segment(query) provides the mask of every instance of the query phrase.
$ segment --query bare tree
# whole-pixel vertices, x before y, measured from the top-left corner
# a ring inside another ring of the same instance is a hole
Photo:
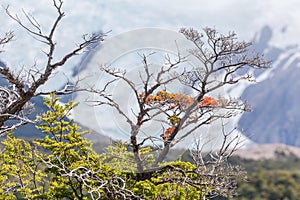
[[[59,68],[63,66],[68,60],[77,55],[92,44],[103,40],[104,34],[83,35],[83,41],[78,44],[76,48],[68,52],[58,59],[54,59],[57,44],[54,39],[55,33],[56,33],[60,23],[65,15],[62,9],[63,4],[63,0],[52,0],[54,9],[55,8],[57,15],[53,22],[49,32],[44,32],[41,25],[37,19],[23,11],[24,18],[28,21],[26,23],[17,15],[12,14],[9,10],[9,6],[5,8],[7,15],[29,33],[33,38],[47,46],[48,50],[44,52],[45,56],[45,66],[35,66],[36,70],[28,70],[25,76],[20,73],[16,73],[7,66],[5,67],[0,67],[0,74],[8,81],[12,88],[2,88],[0,92],[8,96],[4,98],[9,102],[1,104],[0,123],[0,135],[6,131],[28,122],[30,121],[23,115],[20,115],[32,97],[40,95],[42,93],[37,93],[38,88],[45,84],[53,73]],[[0,38],[0,45],[6,44],[12,40],[13,36],[13,32],[7,32],[3,38]],[[7,125],[6,122],[16,120],[20,123],[15,124],[12,126]],[[60,91],[60,93],[67,93],[71,91],[65,89],[64,91]],[[43,94],[49,93],[54,91],[43,92]]]
[[[167,56],[166,63],[157,71],[151,70],[151,66],[148,62],[149,57],[143,54],[143,69],[139,72],[140,82],[143,85],[142,90],[137,82],[128,78],[126,72],[109,66],[102,66],[101,70],[113,78],[100,90],[93,89],[90,91],[98,93],[100,98],[97,102],[98,105],[107,105],[115,109],[126,121],[130,127],[130,145],[132,148],[140,179],[145,179],[149,171],[156,171],[161,168],[157,166],[165,159],[171,148],[188,136],[203,126],[211,124],[214,120],[225,118],[229,118],[234,116],[241,112],[250,110],[249,106],[244,102],[239,99],[210,98],[210,95],[215,91],[227,85],[236,84],[241,81],[254,81],[252,75],[248,73],[248,69],[263,69],[269,67],[269,62],[264,60],[263,56],[249,51],[250,43],[238,41],[234,32],[224,35],[211,28],[204,28],[202,34],[196,30],[183,28],[180,31],[187,39],[193,43],[194,48],[189,50],[190,56],[195,57],[200,64],[192,69],[178,70],[179,66],[185,63],[188,58],[181,56],[180,51],[174,60]],[[129,117],[125,110],[121,107],[113,94],[108,93],[108,88],[113,85],[115,81],[123,81],[133,93],[138,106],[138,110],[133,112],[134,117]],[[139,150],[148,141],[152,142],[154,146],[158,147],[157,156],[154,163],[151,168],[146,169]],[[162,139],[154,135],[143,137],[143,127],[147,122],[158,120],[163,128],[162,133]],[[170,84],[175,84],[175,81],[178,86],[183,85],[191,89],[195,95],[191,96],[184,94],[168,92],[168,88]],[[156,143],[163,142],[163,146]]]
[[[191,151],[197,167],[191,171],[168,164],[161,166],[171,148],[201,128],[219,119],[228,119],[242,112],[251,110],[245,101],[238,99],[226,99],[222,97],[211,97],[213,92],[228,85],[236,84],[241,81],[255,81],[250,73],[244,73],[250,69],[263,69],[269,67],[269,62],[264,60],[263,56],[249,51],[250,43],[238,41],[234,32],[224,35],[211,28],[205,28],[202,33],[192,29],[181,29],[180,32],[195,45],[193,49],[189,50],[190,56],[195,58],[199,65],[193,68],[187,67],[179,71],[189,58],[184,56],[179,52],[175,60],[166,55],[166,63],[160,67],[158,71],[152,70],[148,55],[142,55],[143,68],[139,73],[139,83],[142,83],[142,87],[128,76],[126,72],[109,66],[102,66],[101,70],[112,78],[101,89],[93,88],[89,89],[90,92],[97,93],[100,99],[95,104],[108,106],[114,109],[126,121],[130,128],[129,144],[132,149],[134,162],[136,166],[136,181],[150,179],[154,173],[165,174],[161,182],[184,184],[190,185],[200,190],[213,187],[213,191],[203,191],[204,195],[226,194],[231,193],[231,188],[236,188],[232,179],[238,175],[235,168],[226,164],[226,160],[237,146],[231,147],[234,142],[239,141],[237,137],[232,138],[223,129],[224,142],[218,151],[209,154],[209,160],[204,160],[201,150]],[[54,91],[38,93],[38,89],[46,83],[56,70],[63,66],[70,59],[94,43],[103,40],[104,34],[84,35],[83,40],[76,48],[65,54],[59,59],[54,59],[57,43],[53,40],[59,24],[65,15],[62,10],[63,0],[52,0],[57,15],[48,33],[44,32],[37,19],[23,11],[28,26],[18,15],[14,15],[9,11],[9,7],[5,8],[7,15],[16,22],[38,41],[46,45],[48,50],[44,52],[46,62],[45,66],[38,66],[36,71],[28,71],[26,77],[15,73],[8,67],[0,67],[0,73],[9,83],[11,87],[0,87],[1,98],[0,107],[0,135],[25,123],[32,122],[25,116],[33,108],[29,100],[36,96],[49,93]],[[64,177],[74,177],[90,188],[91,195],[100,196],[99,190],[109,190],[113,187],[113,195],[119,195],[126,198],[135,194],[126,188],[126,180],[116,177],[105,181],[97,176],[98,171],[85,167],[79,167],[71,170],[66,167],[58,155],[58,164],[50,161],[42,160],[48,167],[58,169]],[[121,81],[133,92],[138,110],[132,109],[133,117],[129,116],[113,94],[109,93],[109,89],[117,81]],[[154,134],[145,135],[142,130],[149,121],[157,121],[161,126],[161,137]],[[154,162],[150,165],[142,154],[141,149],[151,142],[153,149],[152,155],[156,155]],[[182,93],[173,93],[167,90],[171,84],[177,84],[188,88],[193,91],[193,96]],[[0,41],[1,46],[13,40],[13,33],[8,31]],[[93,188],[87,183],[91,180],[98,182],[101,186]],[[8,121],[17,122],[12,125],[7,125]],[[64,94],[70,92],[66,89],[60,93]]]

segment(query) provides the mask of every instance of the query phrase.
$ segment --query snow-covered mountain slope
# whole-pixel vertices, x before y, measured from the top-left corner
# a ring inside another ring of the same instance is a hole
[[[300,107],[299,103],[300,93],[300,49],[298,44],[279,47],[273,46],[271,42],[274,34],[278,34],[273,31],[270,27],[266,26],[254,40],[254,46],[263,51],[268,59],[272,61],[272,67],[264,72],[260,72],[257,76],[258,83],[248,87],[243,91],[242,98],[248,101],[253,108],[253,112],[244,114],[239,121],[239,126],[247,136],[256,142],[261,143],[282,143],[296,146],[300,146]],[[284,32],[280,33],[284,35]]]

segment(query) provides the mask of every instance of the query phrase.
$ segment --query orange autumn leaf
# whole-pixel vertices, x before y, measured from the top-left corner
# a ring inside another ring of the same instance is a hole
[[[163,132],[165,133],[160,136],[164,138],[162,139],[168,139],[170,136],[174,131],[176,127],[174,126],[167,128],[165,132]]]
[[[204,96],[203,100],[198,104],[201,106],[219,106],[221,104],[220,100],[218,100],[208,96]]]
[[[190,106],[195,100],[195,99],[187,95],[180,93],[169,93],[165,91],[159,91],[154,95],[150,95],[146,98],[145,103],[147,105],[156,104],[167,105],[169,109],[178,108],[184,109]],[[199,102],[199,105],[204,107],[207,106],[219,106],[223,103],[219,100],[208,96],[204,96],[203,100]],[[139,95],[141,99],[145,97],[143,93]]]
[[[159,103],[162,104],[168,104],[170,108],[178,106],[185,108],[192,104],[192,103],[194,99],[191,97],[187,95],[178,93],[168,93],[164,91],[159,91],[155,94],[157,95],[150,95],[146,98],[145,103],[147,105]],[[139,97],[140,99],[144,98],[144,94],[140,94]]]
[[[168,139],[170,137],[170,133],[165,132],[163,135],[164,140],[165,139]]]
[[[171,133],[175,130],[175,126],[173,126],[168,128],[167,128],[165,132],[167,133]]]

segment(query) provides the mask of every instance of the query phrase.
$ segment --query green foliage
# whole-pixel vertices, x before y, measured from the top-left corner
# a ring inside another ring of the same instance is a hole
[[[156,180],[157,188],[160,200],[166,197],[169,199],[205,199],[206,193],[211,190],[212,187],[208,186],[209,185],[203,184],[200,188],[199,186],[200,184],[205,182],[205,177],[200,177],[197,173],[193,173],[197,166],[189,162],[176,161],[172,162],[167,162],[162,165],[171,166],[171,169],[166,171],[160,176]],[[194,185],[187,184],[191,180],[196,180],[201,181],[199,185]],[[179,180],[172,183],[172,181],[168,182],[165,180]],[[186,179],[187,182],[179,181]]]
[[[271,171],[263,171],[255,173],[250,176],[248,181],[241,184],[238,191],[240,195],[239,199],[244,200],[268,200],[272,199],[276,200],[278,199],[291,200],[298,199],[300,195],[300,176],[299,172],[291,171],[285,171],[273,170]]]
[[[58,99],[52,95],[50,99],[45,99],[45,104],[50,110],[38,117],[41,121],[41,124],[36,127],[47,135],[43,139],[35,141],[35,144],[43,149],[43,151],[47,153],[41,156],[42,161],[47,165],[46,172],[51,175],[49,190],[46,194],[47,198],[60,198],[67,197],[73,199],[82,199],[85,197],[89,196],[89,191],[84,181],[91,182],[90,185],[95,183],[86,176],[84,180],[77,177],[81,174],[85,174],[87,170],[99,171],[101,165],[99,161],[98,156],[91,148],[92,144],[81,136],[88,132],[80,132],[80,128],[74,121],[69,119],[71,109],[77,105],[71,101],[64,105],[63,106],[58,103]]]
[[[206,192],[211,188],[204,186],[200,189],[191,185],[186,182],[179,180],[187,179],[200,178],[195,176],[195,175],[192,171],[197,167],[189,162],[175,161],[173,162],[168,162],[164,163],[161,167],[166,167],[165,170],[152,174],[151,178],[141,181],[136,182],[133,186],[132,189],[135,193],[147,199],[192,199],[205,199]],[[186,178],[182,172],[186,170],[191,172]]]
[[[35,147],[28,142],[24,140],[15,138],[12,133],[7,133],[6,139],[2,142],[3,146],[2,151],[0,155],[0,199],[14,199],[14,194],[16,194],[27,197],[33,199],[39,195],[36,195],[43,190],[43,180],[47,175],[40,169],[39,164],[35,156],[36,151]]]
[[[2,143],[3,147],[1,157],[0,176],[1,192],[0,190],[1,198],[10,198],[14,199],[16,197],[30,199],[58,199],[56,198],[83,199],[88,198],[89,192],[87,185],[83,183],[82,179],[78,179],[77,175],[86,173],[86,171],[91,169],[95,171],[100,170],[100,165],[99,155],[94,152],[91,147],[91,143],[81,136],[88,132],[80,132],[80,128],[74,121],[69,119],[71,109],[77,105],[71,101],[64,105],[60,105],[57,98],[51,95],[51,98],[45,98],[45,105],[50,109],[46,112],[36,118],[40,120],[40,124],[36,127],[46,134],[44,138],[39,140],[34,140],[32,144],[24,140],[15,138],[12,133],[8,133],[6,138]],[[93,181],[87,178],[86,181],[90,181],[89,184],[94,185]]]
[[[106,148],[105,152],[101,154],[97,154],[92,148],[92,144],[82,136],[88,132],[82,130],[71,118],[71,110],[77,105],[71,101],[63,105],[59,104],[58,99],[52,94],[49,98],[45,98],[45,104],[50,110],[37,117],[39,124],[35,127],[43,132],[44,136],[43,139],[36,139],[31,142],[21,139],[15,138],[13,133],[8,133],[2,144],[0,159],[0,199],[121,199],[141,198],[146,199],[205,199],[206,194],[213,190],[213,186],[206,180],[205,175],[196,173],[196,165],[189,162],[178,161],[161,163],[157,168],[152,168],[155,158],[152,147],[142,147],[138,150],[145,170],[142,174],[136,172],[137,166],[133,153],[130,148],[123,143],[119,142]]]
[[[122,173],[132,173],[136,171],[137,165],[135,162],[134,158],[134,154],[130,151],[128,149],[124,143],[120,142],[117,142],[113,145],[111,145],[106,148],[106,152],[101,154],[100,155],[101,160],[108,166],[115,169],[116,170],[122,171]],[[153,150],[149,147],[145,147],[140,149],[140,153],[141,157],[144,161],[145,167],[146,169],[151,166],[154,162],[154,156],[151,152]]]
[[[238,157],[231,157],[230,160],[231,163],[242,165],[248,173],[247,181],[239,181],[237,193],[238,193],[238,197],[232,199],[247,200],[275,200],[280,199],[285,200],[298,199],[300,195],[300,175],[299,171],[300,161],[296,156],[291,155],[286,157],[281,156],[274,160],[248,160],[242,159]],[[223,200],[227,198],[222,198],[218,197],[213,200],[221,199]]]
[[[151,176],[145,180],[137,180],[137,175],[135,172],[137,164],[134,161],[134,154],[128,150],[128,148],[122,142],[117,142],[114,146],[110,145],[106,150],[106,152],[100,155],[101,160],[108,166],[114,170],[114,174],[123,178],[127,183],[127,189],[132,191],[136,195],[143,197],[145,199],[204,199],[205,195],[205,191],[209,190],[210,188],[203,187],[203,192],[196,187],[194,187],[186,183],[175,181],[177,182],[172,182],[170,178],[175,178],[178,180],[185,178],[182,173],[178,172],[178,170],[189,170],[191,171],[197,167],[189,162],[176,161],[174,162],[166,162],[160,165],[162,168],[166,166],[166,170],[160,171],[161,172],[150,171]],[[142,157],[146,164],[146,169],[151,166],[154,162],[154,156],[150,147],[140,148],[140,153]],[[190,178],[197,178],[194,173],[190,173]],[[177,170],[173,170],[175,167]]]

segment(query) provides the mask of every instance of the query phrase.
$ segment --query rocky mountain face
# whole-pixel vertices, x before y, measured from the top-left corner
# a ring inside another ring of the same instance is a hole
[[[300,49],[297,45],[277,48],[273,46],[270,42],[274,33],[270,28],[266,26],[262,30],[259,36],[254,39],[254,47],[259,51],[264,53],[267,59],[272,60],[272,68],[268,69],[264,72],[256,73],[257,77],[264,76],[264,77],[261,81],[246,88],[242,95],[242,99],[246,99],[253,109],[253,112],[243,114],[239,121],[238,125],[243,132],[247,136],[255,142],[260,143],[282,143],[294,146],[300,146],[300,106],[298,101],[300,97]],[[261,73],[267,73],[264,75]]]

